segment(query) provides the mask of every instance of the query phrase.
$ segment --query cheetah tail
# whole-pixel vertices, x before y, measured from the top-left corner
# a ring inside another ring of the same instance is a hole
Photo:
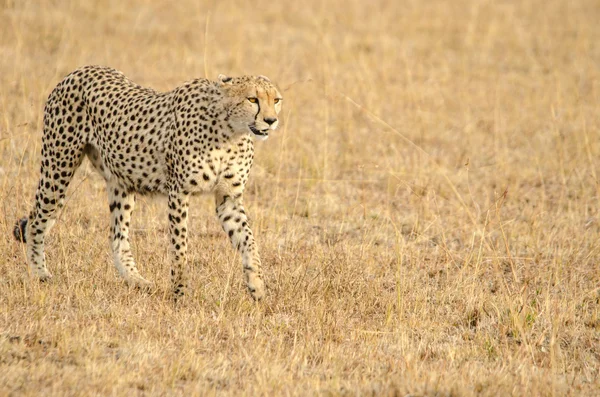
[[[16,240],[20,242],[25,243],[26,241],[26,229],[28,221],[28,219],[26,218],[20,218],[16,223],[13,230],[13,234]]]

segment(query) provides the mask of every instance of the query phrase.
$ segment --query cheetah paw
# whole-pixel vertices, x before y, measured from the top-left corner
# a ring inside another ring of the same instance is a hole
[[[48,271],[47,270],[42,272],[37,272],[36,275],[38,280],[43,283],[48,282],[53,278],[52,274]]]
[[[153,290],[154,288],[154,283],[143,278],[144,277],[138,276],[127,277],[126,281],[129,286],[140,289],[140,290],[149,292]]]
[[[253,280],[249,281],[247,285],[250,293],[252,297],[255,301],[258,301],[264,298],[265,294],[265,289],[264,282],[259,278],[254,278]]]

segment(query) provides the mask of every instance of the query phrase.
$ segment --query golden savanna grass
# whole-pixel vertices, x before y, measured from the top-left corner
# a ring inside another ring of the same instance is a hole
[[[392,1],[331,0],[275,1],[20,1],[2,0],[0,8],[0,395],[317,395],[594,395],[600,387],[600,9],[595,1]],[[68,201],[47,243],[48,265],[55,278],[43,285],[29,279],[24,247],[12,238],[13,223],[31,209],[39,172],[42,115],[45,98],[65,74],[86,63],[113,66],[140,84],[167,91],[191,78],[263,73],[280,84],[285,98],[281,129],[258,147],[245,201],[261,251],[269,290],[265,301],[254,304],[243,285],[240,261],[215,218],[212,197],[195,197],[191,204],[189,265],[191,289],[183,302],[174,307],[170,294],[166,202],[140,196],[132,224],[134,254],[142,274],[158,285],[151,295],[126,287],[113,266],[108,237],[108,205],[103,181],[85,161],[69,189]]]

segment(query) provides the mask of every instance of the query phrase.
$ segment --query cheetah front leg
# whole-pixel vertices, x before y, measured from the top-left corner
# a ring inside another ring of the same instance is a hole
[[[227,233],[233,245],[239,252],[241,256],[246,284],[252,296],[255,300],[259,300],[263,298],[265,293],[264,283],[262,279],[261,262],[257,246],[254,239],[252,231],[248,223],[248,219],[243,207],[241,198],[235,199],[229,196],[216,193],[216,212],[224,231]]]
[[[150,289],[154,284],[142,277],[137,268],[134,261],[130,246],[129,231],[131,216],[134,208],[135,200],[134,194],[115,184],[107,185],[111,215],[111,244],[113,252],[115,266],[121,275],[129,285],[135,286],[144,289]]]

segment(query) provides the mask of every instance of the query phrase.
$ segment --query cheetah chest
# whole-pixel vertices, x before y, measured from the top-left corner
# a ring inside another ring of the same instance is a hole
[[[183,184],[185,189],[193,193],[204,193],[214,191],[218,186],[222,191],[231,192],[243,189],[248,177],[249,171],[252,165],[253,151],[245,144],[239,146],[236,144],[220,148],[215,148],[211,151],[188,156],[186,163],[187,169],[184,173]]]

